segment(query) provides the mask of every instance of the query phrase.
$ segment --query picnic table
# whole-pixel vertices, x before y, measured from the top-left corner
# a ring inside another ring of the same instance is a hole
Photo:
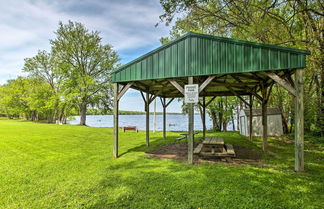
[[[224,138],[220,137],[206,137],[204,141],[197,146],[194,150],[194,154],[196,154],[200,155],[204,157],[223,157],[230,160],[231,157],[235,157],[235,153],[232,145],[230,144],[225,144],[224,142]]]
[[[188,136],[190,134],[188,133],[181,133],[180,135]],[[194,135],[199,134],[199,132],[195,132],[193,133]]]
[[[180,140],[187,138],[188,134],[189,135],[188,131],[187,133],[183,133],[179,134],[183,136],[176,138],[177,141]],[[199,132],[195,132],[193,133],[194,135],[199,134]]]
[[[206,149],[204,150],[210,150],[213,155],[216,152],[223,152],[225,148],[224,147],[224,139],[221,137],[207,137],[202,143],[204,148]]]

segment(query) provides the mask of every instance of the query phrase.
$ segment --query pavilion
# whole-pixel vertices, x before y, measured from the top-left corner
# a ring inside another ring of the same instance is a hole
[[[309,51],[232,39],[195,33],[190,32],[122,66],[113,72],[112,77],[114,85],[114,156],[118,158],[118,111],[119,101],[129,88],[139,90],[145,103],[146,119],[146,145],[149,146],[149,104],[157,97],[161,98],[163,109],[163,137],[166,138],[166,109],[173,99],[184,96],[184,86],[188,84],[199,84],[199,96],[203,101],[198,103],[203,107],[203,122],[205,125],[205,109],[216,96],[236,96],[249,106],[250,111],[252,111],[253,97],[258,99],[262,105],[263,149],[267,151],[267,105],[273,84],[277,83],[283,87],[290,93],[295,96],[295,171],[304,171],[304,124],[303,85],[304,81],[303,70],[306,66],[306,55],[310,55]],[[194,133],[193,126],[194,108],[193,104],[189,104],[188,143],[188,162],[193,163],[193,149]],[[250,132],[252,128],[252,117],[250,117]],[[207,103],[205,97],[213,97]],[[249,96],[248,102],[242,96]],[[204,124],[203,137],[206,131]],[[291,78],[295,73],[295,80]]]

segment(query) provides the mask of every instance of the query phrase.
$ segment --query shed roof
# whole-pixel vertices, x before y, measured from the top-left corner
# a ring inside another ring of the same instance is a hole
[[[282,112],[281,111],[279,108],[267,108],[267,115],[281,115]],[[252,115],[255,116],[261,116],[262,114],[262,109],[252,109]],[[250,114],[249,109],[245,109],[243,110],[246,116],[250,116]]]
[[[122,66],[113,72],[113,82],[123,82],[182,77],[195,76],[215,75],[236,73],[259,72],[273,70],[277,70],[303,68],[306,66],[306,55],[310,54],[309,51],[279,46],[245,41],[190,32],[128,63]]]

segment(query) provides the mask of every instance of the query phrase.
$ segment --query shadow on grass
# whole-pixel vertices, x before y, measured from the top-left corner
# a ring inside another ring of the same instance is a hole
[[[176,137],[167,137],[167,139],[163,139],[162,137],[150,137],[150,141],[149,146],[147,146],[145,141],[143,141],[143,144],[139,145],[129,149],[124,152],[120,153],[119,157],[120,156],[121,157],[127,154],[127,153],[134,152],[146,152],[150,150],[155,149],[156,147],[175,142]]]
[[[121,163],[117,166],[108,166],[106,175],[99,184],[97,189],[107,191],[115,191],[114,195],[102,196],[89,208],[275,208],[309,208],[321,206],[322,201],[321,198],[323,182],[318,179],[314,179],[310,178],[306,175],[299,175],[293,172],[286,173],[269,169],[264,169],[249,167],[241,167],[221,165],[210,165],[192,166],[171,161],[160,162],[159,160],[151,159],[142,159],[140,160],[131,160]]]

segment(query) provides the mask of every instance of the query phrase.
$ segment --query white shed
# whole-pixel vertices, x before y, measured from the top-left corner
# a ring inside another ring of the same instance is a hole
[[[283,135],[283,131],[282,118],[280,109],[276,108],[267,108],[268,136],[279,136]],[[252,112],[252,136],[262,136],[262,110],[260,109],[253,109]],[[249,116],[250,114],[249,109],[245,109],[240,111],[239,120],[240,118],[240,134],[244,135],[245,136],[249,136]]]

